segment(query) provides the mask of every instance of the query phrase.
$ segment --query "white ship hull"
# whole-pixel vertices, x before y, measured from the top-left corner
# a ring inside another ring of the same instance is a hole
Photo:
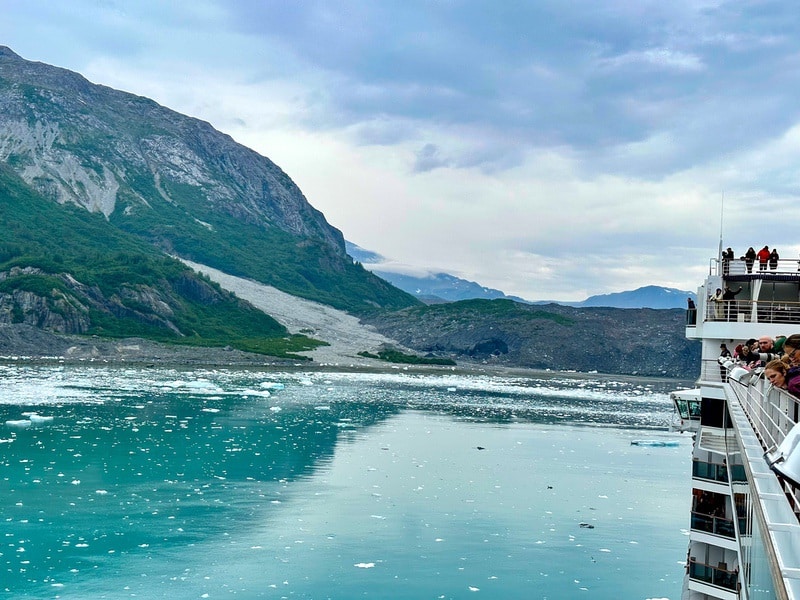
[[[676,412],[672,428],[695,432],[692,467],[693,493],[683,600],[754,598],[800,599],[800,494],[794,481],[779,468],[789,469],[796,460],[800,477],[800,442],[793,445],[790,437],[783,449],[799,448],[797,457],[782,456],[778,450],[797,422],[798,399],[769,385],[760,371],[735,370],[735,364],[719,365],[720,344],[725,343],[731,350],[746,339],[800,333],[800,277],[796,261],[783,261],[777,269],[748,272],[738,260],[728,266],[714,260],[706,283],[698,291],[697,313],[687,315],[687,337],[702,341],[702,365],[697,389],[676,391],[672,396]],[[709,293],[726,285],[744,288],[734,301],[711,302]]]

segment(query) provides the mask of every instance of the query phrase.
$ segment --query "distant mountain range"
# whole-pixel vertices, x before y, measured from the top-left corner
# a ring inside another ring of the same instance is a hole
[[[428,304],[476,299],[507,299],[530,304],[558,304],[575,307],[647,308],[660,309],[687,308],[687,296],[696,301],[695,293],[666,287],[651,285],[632,290],[608,294],[590,296],[585,300],[577,302],[551,301],[534,301],[507,295],[503,291],[483,286],[478,283],[440,272],[421,275],[394,272],[386,269],[387,259],[378,253],[362,248],[356,244],[345,241],[347,253],[371,272]]]

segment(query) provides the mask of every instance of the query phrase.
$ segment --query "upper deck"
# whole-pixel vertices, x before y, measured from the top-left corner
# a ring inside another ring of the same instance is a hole
[[[761,269],[757,261],[750,270],[744,261],[738,259],[730,262],[712,258],[705,284],[698,289],[696,314],[687,313],[686,336],[691,339],[740,340],[767,335],[774,336],[800,333],[800,261],[793,259],[780,259],[774,268]],[[717,288],[725,290],[726,286],[737,293],[734,299],[721,302],[710,300]]]

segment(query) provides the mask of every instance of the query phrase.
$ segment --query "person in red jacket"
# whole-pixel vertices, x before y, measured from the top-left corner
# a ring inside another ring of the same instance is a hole
[[[765,245],[757,254],[757,257],[759,261],[759,269],[763,271],[767,269],[767,266],[770,255],[771,254],[768,246]]]

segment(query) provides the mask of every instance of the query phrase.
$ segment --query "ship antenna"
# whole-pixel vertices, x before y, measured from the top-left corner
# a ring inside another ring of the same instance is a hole
[[[718,256],[721,260],[722,256],[723,242],[723,228],[724,206],[724,190],[722,193],[721,203],[720,222],[720,230],[719,243]]]

